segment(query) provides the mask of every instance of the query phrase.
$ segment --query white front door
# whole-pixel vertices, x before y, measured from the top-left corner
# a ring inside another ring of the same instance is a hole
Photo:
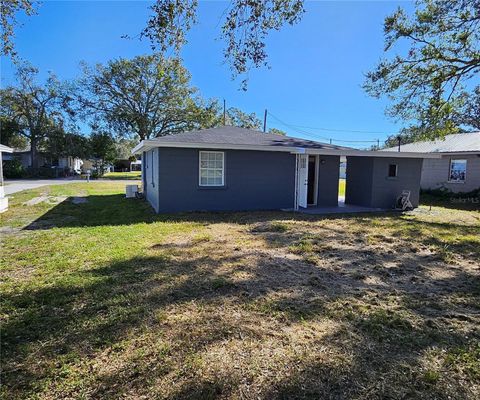
[[[297,198],[298,206],[300,207],[307,208],[308,181],[308,155],[302,154],[298,156],[297,173]]]

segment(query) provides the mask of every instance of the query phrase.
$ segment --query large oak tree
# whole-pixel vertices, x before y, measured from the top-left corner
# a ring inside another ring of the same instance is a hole
[[[1,44],[0,54],[7,56],[16,56],[15,46],[14,44],[15,28],[18,23],[18,13],[23,12],[25,15],[30,16],[36,13],[36,4],[39,1],[31,0],[0,0],[0,16]]]
[[[163,58],[159,53],[126,59],[122,58],[111,61],[104,65],[99,64],[92,68],[84,66],[82,78],[78,82],[77,100],[80,114],[96,129],[100,128],[112,131],[123,137],[135,137],[141,140],[197,128],[214,126],[217,112],[217,104],[205,102],[198,97],[196,89],[190,85],[190,75],[177,58]]]
[[[33,168],[38,168],[38,159],[37,154],[39,147],[49,134],[63,127],[72,111],[69,106],[70,100],[65,93],[65,86],[53,74],[49,74],[45,83],[39,82],[38,75],[39,70],[27,63],[18,64],[16,75],[16,85],[7,87],[0,91],[0,113],[1,117],[17,127],[19,134],[27,139],[31,149],[31,164]]]
[[[271,31],[280,30],[285,24],[292,25],[300,21],[304,11],[304,0],[231,0],[222,14],[218,17],[222,20],[221,37],[225,42],[224,53],[225,60],[230,66],[233,76],[244,75],[253,67],[267,66],[266,38]],[[157,0],[151,7],[152,13],[141,36],[150,39],[153,48],[165,52],[172,49],[177,53],[186,42],[186,34],[197,21],[198,7],[198,0]],[[242,88],[246,89],[247,80],[242,80]]]
[[[393,103],[387,111],[388,115],[412,125],[407,131],[417,137],[439,137],[464,129],[478,128],[480,122],[476,119],[479,114],[480,28],[480,0],[417,0],[415,14],[409,15],[402,7],[385,19],[384,27],[385,37],[385,51],[389,56],[381,61],[375,69],[367,74],[364,87],[369,94],[376,97],[386,96]],[[402,52],[399,46],[406,43],[407,50]]]

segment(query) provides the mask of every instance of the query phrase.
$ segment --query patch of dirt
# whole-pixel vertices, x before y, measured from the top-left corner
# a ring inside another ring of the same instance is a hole
[[[37,197],[36,197],[25,202],[23,205],[32,206],[42,203],[53,204],[58,204],[66,200],[68,196],[56,196],[42,195]]]
[[[476,344],[480,340],[478,226],[469,223],[438,224],[439,215],[382,216],[285,219],[285,213],[264,217],[260,214],[238,220],[218,219],[186,233],[161,234],[151,239],[136,257],[82,271],[78,276],[90,284],[79,289],[64,283],[50,292],[28,293],[17,302],[23,306],[31,301],[39,315],[36,324],[44,327],[47,334],[31,343],[33,354],[24,358],[21,374],[22,379],[41,379],[44,398],[69,398],[74,393],[85,393],[94,398],[243,399],[382,399],[387,398],[458,399],[478,399],[480,392]],[[9,386],[22,381],[16,372],[8,377]],[[48,349],[40,348],[49,340],[53,341]],[[51,316],[58,326],[47,324]],[[42,368],[54,365],[51,371],[43,372]]]

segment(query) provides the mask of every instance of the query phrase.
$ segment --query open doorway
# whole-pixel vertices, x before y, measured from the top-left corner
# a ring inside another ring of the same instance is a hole
[[[318,156],[314,156],[310,155],[308,159],[308,177],[307,200],[307,205],[317,205],[318,179]]]
[[[339,179],[338,196],[339,202],[344,202],[345,200],[346,186],[346,179],[347,163],[347,159],[345,156],[341,156],[343,157],[340,157],[339,174]]]

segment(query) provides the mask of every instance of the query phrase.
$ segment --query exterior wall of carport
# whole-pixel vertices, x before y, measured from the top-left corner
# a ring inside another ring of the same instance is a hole
[[[393,207],[396,199],[404,189],[411,191],[410,200],[413,206],[417,207],[419,203],[419,196],[422,165],[422,159],[418,158],[372,157],[361,157],[356,156],[347,158],[346,194],[345,203],[350,204],[379,208],[389,209]],[[389,164],[397,164],[397,177],[394,178],[388,177]]]
[[[144,164],[142,169],[143,189],[145,197],[152,206],[156,212],[159,212],[159,190],[160,190],[158,177],[159,171],[158,167],[159,165],[159,149],[153,149],[143,153],[142,161]]]
[[[317,194],[317,206],[338,206],[338,200],[339,174],[340,172],[340,156],[327,156],[319,155],[319,157]]]
[[[159,148],[158,179],[159,196],[157,212],[209,211],[246,210],[268,210],[290,208],[294,207],[295,173],[295,155],[284,152],[252,151],[238,150],[222,150],[225,154],[225,185],[221,187],[199,187],[199,149],[177,148]]]

